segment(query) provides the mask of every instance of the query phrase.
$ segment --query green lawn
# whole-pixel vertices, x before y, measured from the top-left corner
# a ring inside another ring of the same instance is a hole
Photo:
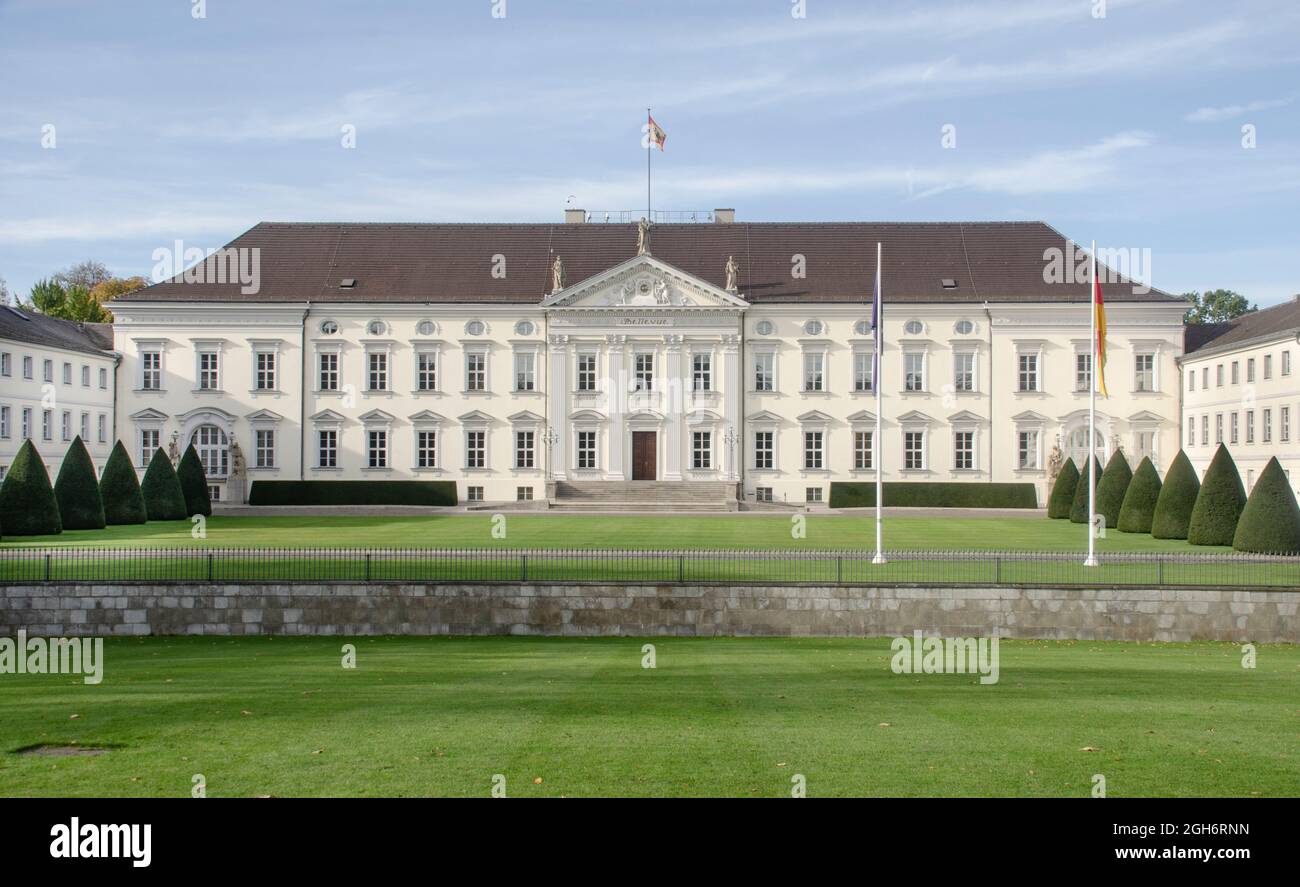
[[[92,687],[64,676],[0,675],[0,795],[189,796],[193,774],[205,774],[209,796],[296,795],[488,795],[494,774],[504,775],[509,796],[680,795],[789,796],[793,774],[806,776],[808,795],[986,795],[1087,797],[1095,774],[1105,775],[1109,795],[1295,796],[1300,790],[1300,647],[1260,646],[1256,670],[1245,670],[1236,645],[1002,641],[999,684],[982,687],[973,676],[891,674],[889,639],[656,639],[657,669],[641,669],[642,639],[359,638],[356,670],[340,667],[342,638],[207,638],[108,639],[104,683]],[[112,749],[95,758],[19,755],[18,748],[74,743]]]
[[[874,518],[868,515],[806,515],[806,536],[794,538],[789,516],[714,515],[627,516],[607,515],[534,515],[506,513],[505,538],[494,538],[491,515],[423,515],[376,517],[254,517],[214,516],[207,520],[206,539],[193,540],[189,520],[112,527],[99,531],[69,531],[57,536],[4,538],[0,550],[11,546],[156,547],[245,547],[460,548],[715,549],[719,548],[818,549],[874,547]],[[887,517],[885,524],[885,547],[892,550],[936,549],[1065,551],[1086,549],[1086,527],[1066,521],[1027,517]],[[1111,531],[1098,544],[1099,551],[1200,552],[1228,550]]]

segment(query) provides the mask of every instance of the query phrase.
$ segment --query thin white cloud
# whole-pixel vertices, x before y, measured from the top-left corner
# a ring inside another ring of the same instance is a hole
[[[1218,107],[1203,107],[1187,114],[1184,119],[1188,122],[1195,123],[1207,123],[1220,122],[1236,118],[1246,114],[1285,106],[1293,102],[1292,97],[1283,99],[1258,100],[1243,104],[1236,104]]]

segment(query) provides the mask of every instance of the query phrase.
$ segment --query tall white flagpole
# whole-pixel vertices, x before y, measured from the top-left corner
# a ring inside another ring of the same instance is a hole
[[[1097,566],[1095,547],[1096,528],[1094,523],[1096,482],[1095,473],[1096,460],[1095,449],[1095,397],[1097,386],[1099,353],[1096,323],[1097,314],[1096,295],[1096,243],[1094,238],[1091,247],[1091,267],[1089,301],[1091,354],[1090,363],[1090,379],[1088,476],[1088,552],[1084,566]]]
[[[881,261],[882,257],[882,243],[878,242],[875,292],[873,297],[875,320],[873,351],[873,385],[876,391],[876,427],[873,443],[873,457],[876,469],[876,551],[872,564],[884,564],[886,560],[883,553],[882,538],[883,485],[882,480],[882,382],[880,378],[882,365],[881,354],[883,343],[883,302]]]

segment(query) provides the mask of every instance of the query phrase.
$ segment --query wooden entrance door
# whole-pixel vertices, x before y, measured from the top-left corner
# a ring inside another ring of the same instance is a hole
[[[633,431],[632,436],[632,480],[656,480],[657,474],[656,432],[652,431]]]

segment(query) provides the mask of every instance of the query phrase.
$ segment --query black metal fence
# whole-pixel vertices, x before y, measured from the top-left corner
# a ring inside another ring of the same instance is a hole
[[[1259,555],[1236,553],[1100,553],[1097,566],[1086,566],[1077,552],[887,551],[884,563],[873,563],[873,552],[860,550],[682,550],[199,548],[15,548],[0,550],[0,583],[52,582],[247,581],[270,582],[393,581],[440,582],[725,582],[858,584],[1183,586],[1300,588],[1300,555]]]

